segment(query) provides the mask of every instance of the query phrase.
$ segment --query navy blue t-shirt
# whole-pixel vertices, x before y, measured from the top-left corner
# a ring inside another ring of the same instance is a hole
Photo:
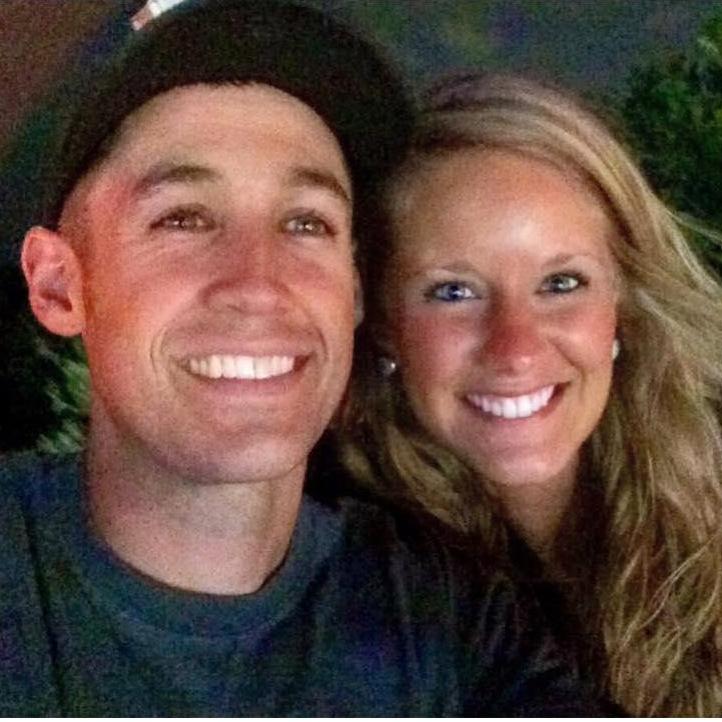
[[[85,520],[82,465],[80,460],[27,457],[6,462],[0,469],[0,715],[27,716],[510,716],[593,715],[601,712],[584,694],[532,608],[520,602],[517,589],[500,574],[475,574],[419,522],[351,497],[323,501],[305,496],[286,559],[277,573],[257,593],[234,597],[194,594],[169,588],[129,568],[91,534]]]

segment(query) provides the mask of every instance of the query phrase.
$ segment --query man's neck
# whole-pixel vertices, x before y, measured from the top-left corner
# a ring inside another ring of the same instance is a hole
[[[282,479],[230,484],[199,483],[161,472],[136,454],[129,454],[98,441],[91,432],[87,461],[87,487],[91,521],[95,532],[122,560],[142,573],[170,586],[190,591],[226,595],[248,594],[257,591],[281,564],[286,554],[297,518],[305,473],[305,464]]]

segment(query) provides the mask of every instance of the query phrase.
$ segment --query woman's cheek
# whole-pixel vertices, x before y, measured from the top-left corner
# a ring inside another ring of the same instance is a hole
[[[443,313],[433,307],[412,310],[400,315],[396,345],[402,372],[407,383],[412,383],[421,388],[428,388],[439,382],[444,383],[457,374],[469,357],[470,352],[479,345],[479,330],[472,328],[468,321],[448,313]]]
[[[555,325],[560,335],[565,341],[569,354],[573,356],[578,364],[587,368],[594,368],[608,364],[611,359],[611,347],[617,332],[616,310],[614,305],[604,303],[591,306],[583,307],[559,317]]]

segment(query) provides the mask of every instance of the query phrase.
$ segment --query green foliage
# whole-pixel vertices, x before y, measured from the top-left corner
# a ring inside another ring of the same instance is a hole
[[[45,392],[49,400],[54,422],[47,432],[40,435],[37,444],[39,450],[51,453],[67,453],[79,451],[82,447],[85,438],[90,402],[90,386],[88,369],[82,344],[76,339],[60,348],[54,348],[46,339],[38,338],[38,353],[57,371],[45,384]]]
[[[84,437],[89,401],[87,371],[80,344],[53,339],[42,334],[28,311],[24,299],[26,292],[19,280],[17,270],[0,269],[0,336],[3,340],[4,363],[0,368],[0,453],[36,448],[52,452],[69,452],[79,449]]]
[[[722,233],[722,12],[710,19],[689,49],[662,57],[635,71],[632,75],[628,91],[619,106],[620,114],[627,131],[629,143],[637,152],[643,167],[654,186],[672,206]],[[717,271],[722,273],[722,247],[700,235],[698,239],[703,253]]]

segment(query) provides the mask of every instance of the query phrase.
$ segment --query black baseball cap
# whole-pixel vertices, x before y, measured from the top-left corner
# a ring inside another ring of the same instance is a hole
[[[103,61],[81,71],[68,83],[55,111],[56,117],[45,139],[33,135],[32,153],[42,153],[44,170],[34,203],[23,205],[26,218],[16,219],[15,227],[24,230],[35,224],[56,227],[65,201],[74,186],[102,156],[123,120],[148,100],[175,87],[198,84],[263,83],[285,91],[307,104],[325,121],[338,140],[346,158],[357,197],[366,194],[403,156],[413,123],[412,103],[402,80],[376,47],[329,15],[307,6],[280,0],[187,0],[147,24],[113,49]]]

